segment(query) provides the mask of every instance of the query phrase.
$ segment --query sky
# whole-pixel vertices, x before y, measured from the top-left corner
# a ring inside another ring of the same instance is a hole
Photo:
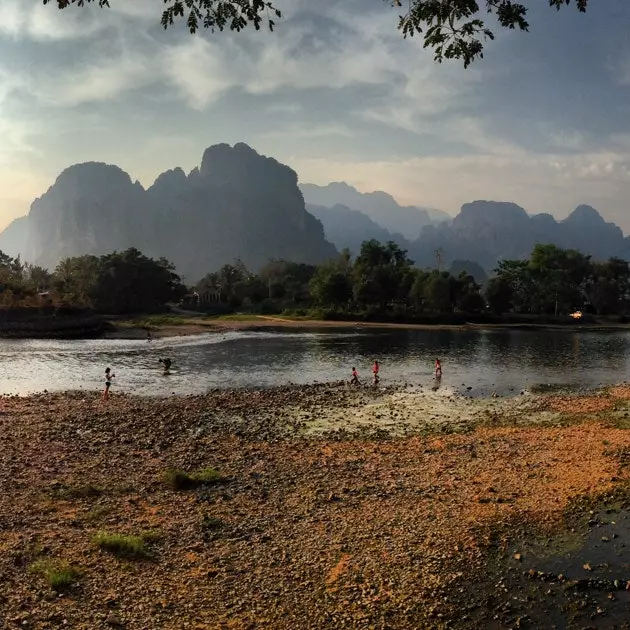
[[[28,212],[32,200],[44,193],[63,169],[76,162],[95,161],[117,164],[146,187],[163,171],[180,165],[187,171],[199,164],[204,149],[212,144],[243,142],[297,170],[300,181],[324,185],[331,181],[345,181],[362,191],[385,190],[402,203],[439,208],[455,215],[463,203],[479,199],[516,202],[531,213],[548,212],[562,219],[579,203],[590,204],[630,234],[630,39],[630,2],[599,0],[583,15],[570,6],[557,13],[538,0],[530,0],[530,33],[506,31],[487,44],[485,57],[465,70],[459,60],[437,64],[419,39],[403,39],[397,30],[398,12],[382,0],[276,0],[284,15],[274,31],[189,34],[183,25],[165,31],[159,24],[163,0],[110,0],[111,9],[44,6],[40,0],[3,0],[0,9],[0,228]]]

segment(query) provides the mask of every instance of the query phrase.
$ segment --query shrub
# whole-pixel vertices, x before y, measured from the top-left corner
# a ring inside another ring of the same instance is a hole
[[[49,491],[51,496],[56,499],[65,500],[92,498],[99,496],[104,492],[103,489],[91,484],[81,485],[71,485],[69,486],[57,483],[52,485]]]
[[[99,532],[93,538],[93,543],[99,548],[109,552],[118,557],[122,558],[141,559],[151,557],[146,547],[147,540],[142,536],[115,534],[104,532]]]
[[[164,474],[164,478],[167,484],[175,490],[184,490],[219,482],[221,478],[220,474],[214,468],[205,468],[190,474],[177,469],[169,469]]]
[[[100,505],[96,506],[85,515],[85,520],[90,521],[94,521],[99,520],[107,516],[113,512],[113,507],[106,505]]]
[[[30,571],[42,576],[53,590],[60,591],[70,588],[80,577],[80,573],[76,568],[65,562],[58,560],[43,559],[37,561],[30,566]]]

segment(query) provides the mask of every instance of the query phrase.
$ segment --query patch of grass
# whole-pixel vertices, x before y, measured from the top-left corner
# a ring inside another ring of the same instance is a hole
[[[53,590],[60,591],[66,590],[73,586],[79,579],[81,574],[77,569],[66,562],[58,560],[46,559],[35,561],[29,568],[30,571],[42,576]]]
[[[113,509],[111,506],[103,505],[99,505],[101,506],[96,506],[87,513],[84,517],[86,521],[90,522],[97,521],[107,516],[112,513]]]
[[[177,315],[161,314],[156,314],[137,318],[115,322],[117,326],[125,328],[137,328],[154,329],[163,326],[171,326],[186,325],[192,322],[188,319]]]
[[[104,490],[97,486],[91,484],[79,485],[68,485],[57,483],[51,486],[48,491],[49,495],[53,498],[63,500],[69,500],[91,498],[97,497],[103,494]]]
[[[220,482],[222,478],[219,472],[212,468],[205,468],[192,473],[187,473],[184,471],[176,469],[168,469],[164,474],[164,480],[173,490],[186,490],[204,485],[208,485]]]
[[[92,539],[93,543],[100,549],[107,551],[120,558],[137,559],[146,559],[152,557],[146,544],[154,541],[151,536],[141,535],[137,536],[103,532],[98,532]]]
[[[215,321],[241,321],[246,322],[255,321],[259,319],[256,314],[233,314],[219,315],[211,318]]]

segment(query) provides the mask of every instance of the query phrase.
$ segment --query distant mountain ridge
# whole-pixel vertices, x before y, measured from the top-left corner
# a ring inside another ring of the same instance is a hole
[[[179,167],[163,172],[147,190],[118,167],[95,162],[75,165],[63,171],[47,192],[33,202],[29,215],[13,221],[0,235],[0,251],[52,269],[65,256],[105,253],[133,246],[153,257],[167,257],[190,282],[238,257],[254,271],[273,258],[316,264],[335,256],[338,250],[348,247],[355,255],[364,240],[396,241],[420,267],[434,267],[437,260],[444,269],[455,262],[460,266],[470,260],[490,273],[501,259],[527,258],[536,243],[552,243],[564,248],[575,248],[600,260],[615,256],[630,260],[630,240],[615,223],[606,222],[592,206],[580,205],[566,219],[558,221],[549,213],[530,215],[516,203],[480,200],[464,204],[457,216],[444,222],[430,209],[400,205],[385,192],[361,193],[342,181],[323,186],[301,184],[294,170],[241,144],[231,146],[223,144],[207,148],[199,166],[187,174]]]
[[[147,191],[118,167],[95,162],[75,165],[64,170],[45,194],[33,202],[28,216],[13,223],[0,236],[0,241],[7,253],[20,254],[26,260],[52,269],[63,257],[87,254],[101,254],[134,246],[151,257],[167,257],[188,280],[195,280],[238,258],[255,271],[271,259],[283,259],[312,264],[320,263],[336,255],[336,248],[325,239],[322,224],[306,211],[302,195],[297,185],[297,174],[287,166],[259,154],[245,144],[228,145],[220,144],[208,148],[204,153],[200,166],[187,175],[179,168],[162,173]],[[22,246],[17,253],[12,245]]]
[[[537,243],[552,243],[560,247],[577,249],[598,259],[607,259],[613,256],[630,259],[630,240],[617,225],[605,221],[594,208],[584,205],[578,206],[566,219],[559,221],[549,214],[528,215],[523,208],[511,202],[477,201],[463,205],[459,213],[450,224],[424,227],[420,236],[409,248],[411,255],[421,267],[434,265],[436,250],[440,250],[443,260],[448,263],[456,259],[476,261],[489,271],[495,268],[498,260],[527,258]]]
[[[418,238],[423,227],[432,223],[452,219],[449,215],[441,211],[433,209],[399,205],[391,195],[382,191],[363,193],[344,182],[333,182],[324,187],[306,183],[299,185],[307,204],[322,207],[344,206],[352,210],[359,211],[366,215],[381,227],[394,234],[400,234],[405,238],[411,240]]]
[[[393,240],[401,244],[407,242],[401,234],[393,234],[373,221],[367,214],[341,205],[336,205],[331,208],[306,203],[306,210],[322,222],[326,238],[335,245],[339,251],[347,247],[354,256],[359,253],[362,242],[373,239],[383,242]]]
[[[605,259],[614,256],[630,259],[630,241],[616,224],[606,222],[592,206],[580,205],[564,220],[558,221],[551,214],[545,213],[530,215],[521,207],[514,203],[482,200],[464,204],[457,216],[448,221],[431,221],[427,209],[399,206],[392,196],[382,192],[361,193],[344,182],[335,182],[325,186],[306,184],[301,185],[307,204],[307,209],[321,220],[326,235],[339,249],[347,247],[354,253],[358,251],[361,239],[393,240],[407,251],[419,267],[433,267],[436,263],[438,250],[441,264],[448,265],[457,260],[466,260],[478,263],[488,272],[492,271],[501,259],[527,258],[537,243],[552,243],[564,248],[577,249],[598,259]],[[420,226],[417,237],[409,236],[415,232],[414,225]]]

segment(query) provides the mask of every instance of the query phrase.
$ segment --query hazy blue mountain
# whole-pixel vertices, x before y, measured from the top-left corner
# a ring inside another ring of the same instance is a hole
[[[486,272],[493,270],[500,259],[526,258],[537,243],[552,243],[565,248],[575,248],[600,260],[615,256],[630,259],[630,241],[615,224],[606,222],[593,207],[580,205],[566,219],[558,221],[549,213],[530,215],[521,207],[511,202],[475,201],[463,205],[458,215],[448,222],[431,222],[427,209],[401,206],[387,193],[362,193],[342,182],[322,187],[306,184],[299,188],[295,171],[271,158],[261,156],[244,143],[231,146],[223,144],[206,149],[200,165],[188,174],[178,167],[162,173],[147,190],[118,167],[99,163],[78,164],[65,169],[46,193],[34,201],[28,216],[14,221],[0,235],[0,249],[11,255],[21,254],[24,260],[52,268],[63,257],[88,253],[100,254],[133,246],[153,257],[163,256],[173,261],[187,280],[193,281],[238,257],[254,271],[273,258],[316,264],[332,257],[344,246],[357,253],[363,240],[396,241],[420,267],[434,267],[437,261],[446,270],[456,261],[479,264]]]
[[[408,239],[417,239],[423,227],[434,222],[430,214],[437,217],[445,214],[438,210],[399,205],[391,195],[381,191],[369,193],[361,193],[351,186],[344,182],[333,182],[324,187],[306,183],[300,185],[304,198],[309,205],[323,206],[331,208],[339,205],[362,212],[383,228],[393,234],[398,233]]]
[[[305,209],[322,223],[327,240],[333,243],[338,250],[348,248],[352,254],[358,254],[363,241],[375,239],[381,242],[386,242],[390,240],[396,240],[401,246],[407,241],[401,236],[392,234],[373,221],[368,215],[341,205],[337,205],[331,208],[307,204]]]
[[[256,269],[271,259],[284,259],[297,262],[319,263],[337,254],[334,246],[325,240],[322,224],[307,212],[294,171],[273,159],[262,156],[245,144],[229,145],[221,144],[206,149],[200,166],[187,175],[179,167],[161,174],[147,191],[118,167],[99,163],[78,164],[65,169],[46,193],[32,204],[29,216],[8,227],[0,236],[0,242],[11,242],[20,234],[25,260],[51,268],[63,257],[85,254],[100,254],[133,246],[151,256],[168,258],[188,280],[194,280],[239,257],[249,268]]]
[[[482,285],[486,283],[488,279],[488,275],[481,265],[473,261],[467,260],[454,260],[450,265],[448,270],[451,275],[458,277],[463,272],[464,272],[472,276],[477,283]]]
[[[0,250],[12,257],[23,256],[26,247],[27,231],[27,217],[21,217],[12,221],[0,234]]]
[[[419,238],[409,246],[410,255],[421,266],[434,266],[437,250],[443,262],[448,265],[455,260],[465,260],[477,262],[487,271],[493,270],[500,259],[527,258],[537,243],[552,243],[564,248],[575,248],[598,259],[606,259],[612,256],[630,258],[630,247],[620,228],[614,224],[606,222],[596,210],[589,206],[579,206],[566,219],[559,221],[549,214],[528,215],[524,209],[514,203],[489,201],[476,201],[464,205],[459,213],[450,224],[425,227]]]

